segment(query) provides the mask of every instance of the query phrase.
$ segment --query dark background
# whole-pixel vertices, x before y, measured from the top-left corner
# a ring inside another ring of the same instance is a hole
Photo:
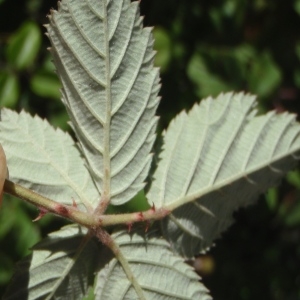
[[[155,64],[161,67],[162,87],[161,92],[162,100],[157,113],[161,116],[159,130],[165,128],[172,117],[183,109],[188,109],[202,98],[211,95],[215,96],[222,91],[241,90],[257,94],[260,102],[259,107],[261,113],[273,108],[279,112],[288,111],[300,114],[299,90],[300,84],[300,0],[164,0],[141,0],[141,9],[145,25],[155,26],[154,35],[156,39],[155,47],[158,52]],[[209,253],[197,260],[204,283],[210,290],[215,300],[245,300],[250,299],[295,300],[300,299],[300,205],[299,196],[300,176],[298,169],[287,176],[280,187],[272,189],[258,201],[256,205],[236,213],[236,223],[223,237]],[[43,34],[42,24],[47,23],[46,15],[51,7],[56,8],[56,1],[28,0],[0,0],[0,104],[18,110],[23,109],[47,118],[56,126],[69,130],[66,124],[67,117],[59,98],[59,83],[53,71],[48,51],[49,42]],[[12,274],[14,263],[28,253],[28,248],[49,232],[59,228],[64,222],[56,218],[46,217],[37,223],[30,222],[38,215],[36,209],[25,205],[19,200],[6,197],[0,211],[0,297]]]

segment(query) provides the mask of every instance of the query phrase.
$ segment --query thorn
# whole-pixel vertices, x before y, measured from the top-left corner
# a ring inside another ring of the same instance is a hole
[[[257,185],[255,184],[257,183],[248,176],[244,176],[244,177],[247,181],[249,183],[253,185]]]
[[[73,197],[72,198],[72,205],[74,208],[78,208],[77,204]]]
[[[132,225],[134,224],[130,223],[127,223],[127,229],[128,233],[130,233],[132,229]]]
[[[146,221],[145,233],[147,233],[151,224],[150,223],[149,221]]]
[[[139,212],[138,215],[138,219],[139,221],[143,221],[144,219],[144,217],[143,212]]]
[[[67,217],[69,215],[69,211],[67,207],[67,206],[57,203],[55,207],[53,212],[64,217]]]
[[[34,222],[39,221],[41,218],[45,216],[48,212],[47,210],[43,208],[39,208],[39,213],[37,217],[33,220],[31,221]]]
[[[154,202],[152,202],[151,210],[154,212],[156,211],[156,208]]]

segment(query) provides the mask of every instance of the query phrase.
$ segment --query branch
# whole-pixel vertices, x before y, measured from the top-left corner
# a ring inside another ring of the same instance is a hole
[[[33,191],[6,179],[4,185],[3,189],[5,193],[15,196],[26,201],[27,202],[36,206],[42,211],[48,213],[52,213],[71,220],[86,227],[90,228],[98,225],[99,222],[95,216],[79,210],[75,207],[62,204],[59,203],[41,195]]]
[[[165,217],[169,214],[171,213],[171,211],[164,208],[155,209],[154,207],[153,207],[146,211],[130,213],[125,214],[105,215],[98,217],[98,221],[99,220],[102,227],[110,226],[112,225],[123,224],[132,225],[133,223],[142,222],[152,221],[161,219]]]

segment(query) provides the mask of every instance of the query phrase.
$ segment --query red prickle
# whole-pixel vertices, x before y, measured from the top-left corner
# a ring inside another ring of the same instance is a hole
[[[34,222],[35,222],[39,220],[47,214],[48,212],[47,210],[43,208],[39,208],[39,213],[37,217],[33,220],[31,221]]]
[[[132,225],[134,224],[130,223],[127,223],[127,229],[128,233],[130,233],[132,229]]]

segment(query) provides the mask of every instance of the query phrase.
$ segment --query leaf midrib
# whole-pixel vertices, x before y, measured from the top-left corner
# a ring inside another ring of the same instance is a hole
[[[105,42],[105,65],[106,87],[106,96],[107,98],[105,112],[104,130],[103,141],[103,189],[102,201],[104,197],[104,200],[109,203],[111,195],[110,187],[111,183],[110,148],[110,141],[111,105],[112,107],[111,98],[111,90],[110,67],[110,56],[109,49],[108,22],[108,18],[107,3],[105,3],[104,8],[104,16],[103,18]],[[99,204],[101,206],[101,199]]]
[[[277,172],[272,168],[271,164],[275,163],[286,157],[293,155],[294,151],[290,151],[282,154],[267,163],[260,164],[247,170],[248,171],[241,172],[232,177],[223,180],[216,184],[212,184],[212,185],[201,189],[201,191],[187,195],[183,197],[179,197],[172,201],[167,201],[171,203],[161,207],[163,208],[172,211],[181,206],[191,202],[199,200],[201,197],[218,190],[239,180],[243,178],[248,181],[251,185],[253,183],[247,178],[252,174],[265,168],[270,168],[273,172]],[[161,203],[164,203],[166,199],[160,199]],[[276,170],[279,172],[281,172],[280,170]]]

